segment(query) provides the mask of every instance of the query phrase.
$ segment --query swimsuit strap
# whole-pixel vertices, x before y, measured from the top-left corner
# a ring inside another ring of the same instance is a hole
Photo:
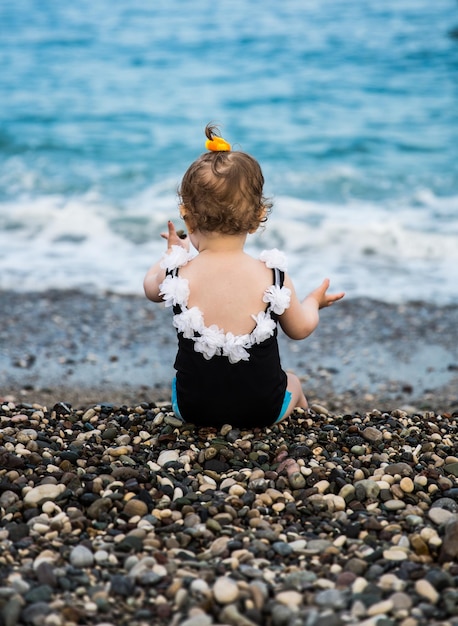
[[[179,314],[183,312],[183,308],[181,304],[177,303],[172,306],[172,308],[174,315],[175,315]],[[166,276],[177,277],[179,268],[177,267],[173,269],[166,269]]]
[[[284,280],[285,272],[275,267],[274,269],[273,267],[274,281],[274,285],[279,286],[280,288],[284,285]]]
[[[283,287],[284,281],[285,272],[281,270],[276,267],[272,268],[274,280],[273,285],[281,288]],[[271,311],[272,305],[270,301],[265,310],[266,314],[268,312],[273,320],[277,322],[279,318],[279,315]]]

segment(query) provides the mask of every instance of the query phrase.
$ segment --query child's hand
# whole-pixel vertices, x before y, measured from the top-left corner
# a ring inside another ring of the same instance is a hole
[[[313,298],[317,301],[319,309],[327,307],[331,305],[335,302],[343,298],[345,294],[342,292],[335,294],[327,294],[327,290],[330,284],[330,279],[325,279],[320,286],[308,295]]]
[[[181,232],[177,232],[174,225],[172,221],[168,221],[168,233],[161,233],[161,237],[167,240],[168,244],[167,250],[170,250],[173,245],[177,245],[183,247],[189,251],[190,244],[189,243],[189,237],[185,234],[181,234]]]

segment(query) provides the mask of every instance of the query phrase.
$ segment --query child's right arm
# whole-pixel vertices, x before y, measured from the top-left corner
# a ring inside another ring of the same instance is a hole
[[[143,283],[145,294],[147,298],[155,302],[162,302],[162,297],[160,294],[160,286],[164,280],[166,272],[165,269],[160,266],[162,258],[150,268],[145,276]],[[161,237],[167,240],[168,246],[167,251],[171,250],[173,245],[180,245],[189,251],[189,238],[183,239],[180,238],[176,231],[173,223],[169,220],[168,225],[168,233],[161,233]]]
[[[160,284],[164,281],[165,277],[165,270],[160,267],[160,260],[150,268],[145,276],[143,283],[144,289],[145,294],[148,299],[157,302],[161,302],[162,298],[160,294]]]
[[[303,339],[310,335],[315,329],[319,322],[319,309],[330,306],[335,302],[343,298],[345,294],[341,292],[337,294],[326,294],[330,283],[329,279],[325,279],[320,286],[309,294],[304,300],[300,301],[298,298],[291,280],[286,274],[284,283],[291,291],[291,299],[289,308],[280,316],[279,322],[284,332],[292,339]]]

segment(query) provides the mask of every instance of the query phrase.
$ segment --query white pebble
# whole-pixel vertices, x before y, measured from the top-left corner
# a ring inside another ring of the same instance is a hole
[[[179,457],[179,451],[177,450],[163,450],[159,455],[158,459],[157,460],[158,465],[162,467],[163,466],[167,463],[177,461]]]
[[[386,615],[391,611],[393,607],[393,603],[391,599],[387,599],[376,603],[372,605],[367,608],[367,616]]]
[[[207,595],[210,593],[209,584],[204,580],[199,578],[192,581],[190,585],[190,590],[191,594],[196,595]]]
[[[61,484],[43,484],[32,488],[24,497],[24,503],[26,507],[35,507],[40,505],[47,501],[57,499],[66,489],[65,485]]]
[[[430,603],[435,604],[437,603],[439,598],[439,594],[429,581],[425,579],[420,579],[415,582],[415,591],[421,596],[427,599]]]
[[[428,515],[429,519],[439,526],[446,523],[453,517],[453,513],[445,509],[438,507],[433,507],[428,511]]]
[[[108,561],[109,553],[105,550],[97,550],[94,555],[94,558],[96,562],[100,564],[105,563]]]
[[[239,590],[237,584],[235,580],[229,577],[225,576],[220,576],[216,581],[213,588],[213,594],[217,602],[221,604],[229,604],[236,601],[239,596]]]
[[[394,548],[389,548],[391,549],[386,550],[383,552],[383,556],[386,560],[393,561],[399,561],[406,560],[408,557],[407,553],[403,550]]]
[[[280,592],[274,597],[276,601],[284,605],[289,607],[296,608],[302,604],[303,600],[303,596],[299,592],[292,590]]]
[[[357,577],[354,581],[352,585],[352,593],[355,595],[362,593],[368,584],[368,581],[362,577]]]

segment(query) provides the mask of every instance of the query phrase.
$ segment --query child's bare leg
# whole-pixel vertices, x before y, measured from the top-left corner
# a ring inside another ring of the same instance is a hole
[[[289,404],[281,419],[275,423],[277,424],[281,422],[289,416],[297,406],[304,409],[308,408],[307,400],[303,392],[300,380],[296,375],[290,372],[287,372],[287,389],[291,394],[291,399]]]
[[[303,391],[301,383],[299,379],[296,375],[291,372],[287,372],[288,383],[286,389],[292,393],[292,398],[291,400],[292,408],[299,407],[304,409],[308,408],[308,403]]]

